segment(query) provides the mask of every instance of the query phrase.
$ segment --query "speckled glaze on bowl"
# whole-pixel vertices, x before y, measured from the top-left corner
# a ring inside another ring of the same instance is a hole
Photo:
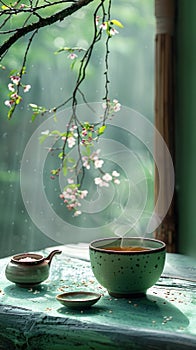
[[[119,247],[121,243],[121,239],[113,238],[108,238],[96,240],[90,243],[89,248],[91,266],[95,277],[100,284],[107,289],[110,295],[117,297],[129,297],[135,295],[145,294],[148,288],[152,287],[158,280],[163,270],[165,261],[166,247],[165,243],[158,240],[146,238],[127,238],[123,238],[123,246],[141,246],[149,249],[150,250],[136,251],[117,251],[107,250],[104,248],[115,247]]]

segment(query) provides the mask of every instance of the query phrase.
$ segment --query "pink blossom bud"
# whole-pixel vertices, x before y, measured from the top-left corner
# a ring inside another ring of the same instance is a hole
[[[10,76],[11,81],[16,85],[18,85],[20,81],[20,77],[18,76]]]

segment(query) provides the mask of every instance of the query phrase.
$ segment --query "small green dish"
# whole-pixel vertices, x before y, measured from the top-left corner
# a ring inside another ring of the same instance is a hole
[[[89,308],[97,302],[101,297],[101,295],[97,293],[82,291],[78,291],[74,292],[69,292],[57,295],[56,298],[60,303],[69,308],[74,309],[78,309],[82,310],[88,308]]]

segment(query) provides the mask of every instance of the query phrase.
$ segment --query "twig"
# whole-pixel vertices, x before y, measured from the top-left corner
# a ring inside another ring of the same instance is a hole
[[[2,55],[9,50],[10,47],[18,40],[22,37],[26,35],[26,34],[44,27],[53,24],[58,21],[62,21],[64,18],[69,16],[83,7],[95,0],[78,0],[77,3],[72,4],[71,6],[51,16],[44,18],[40,18],[39,21],[30,24],[24,27],[20,28],[18,28],[16,33],[11,36],[8,40],[4,42],[0,48],[0,60],[2,59]]]

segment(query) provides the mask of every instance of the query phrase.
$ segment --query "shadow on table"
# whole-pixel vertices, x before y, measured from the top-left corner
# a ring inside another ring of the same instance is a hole
[[[105,307],[103,306],[97,306],[97,305],[89,308],[79,309],[75,309],[67,308],[66,306],[60,307],[60,308],[56,310],[59,314],[64,315],[71,314],[77,316],[91,316],[100,314],[105,312]]]
[[[50,295],[53,297],[56,296],[57,292],[56,291],[56,287],[52,288],[49,284],[45,284],[44,283],[40,284],[31,288],[22,288],[16,285],[17,284],[12,284],[6,287],[5,287],[4,291],[6,295],[12,298],[16,298],[23,299],[42,297]]]
[[[176,307],[166,300],[157,296],[146,295],[145,297],[126,299],[122,298],[118,299],[107,296],[102,297],[100,301],[95,305],[88,309],[80,310],[73,310],[63,306],[56,311],[62,315],[70,315],[73,317],[88,319],[88,318],[92,320],[93,316],[97,316],[94,320],[96,323],[107,324],[108,321],[121,327],[130,327],[130,326],[142,328],[150,328],[158,330],[176,331],[177,330],[182,331],[189,326],[189,319]]]
[[[54,301],[56,302],[53,306],[61,316],[68,316],[86,319],[91,321],[93,317],[95,322],[100,324],[110,322],[118,326],[127,327],[134,326],[132,327],[146,328],[150,328],[158,330],[181,331],[188,327],[189,321],[185,314],[174,305],[165,299],[154,295],[148,295],[138,298],[131,297],[130,299],[112,297],[107,294],[101,297],[97,304],[88,309],[78,310],[70,309],[64,306],[59,307],[58,301],[55,301],[57,293],[56,286],[52,287],[51,284],[42,284],[30,289],[21,288],[13,284],[14,285],[7,286],[4,291],[8,298],[19,298],[20,300],[37,299],[42,301],[38,301],[42,303],[45,297],[47,302]]]

